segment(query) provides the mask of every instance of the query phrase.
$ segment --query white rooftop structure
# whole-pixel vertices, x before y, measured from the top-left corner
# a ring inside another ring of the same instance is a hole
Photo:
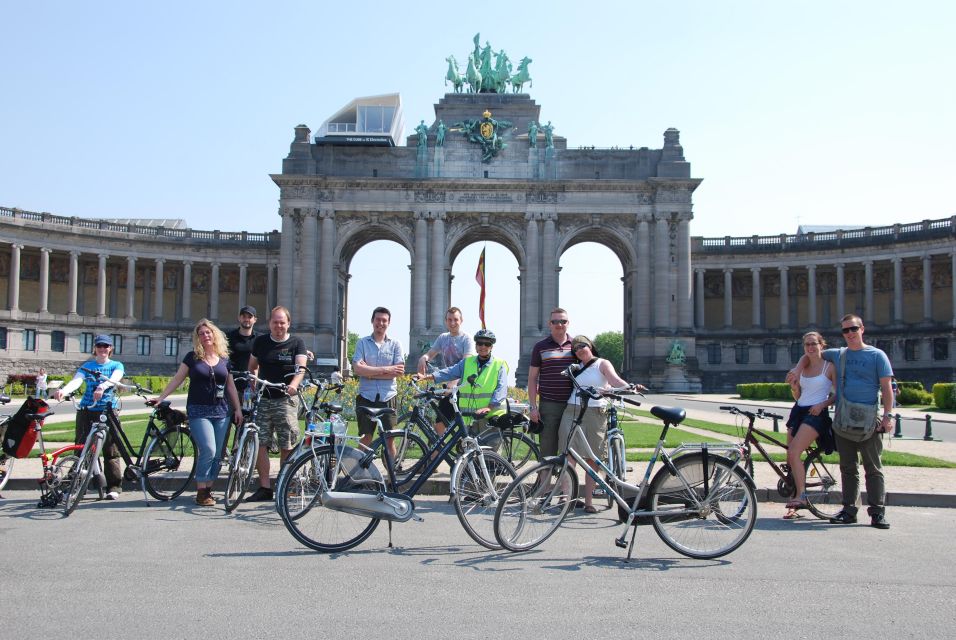
[[[316,144],[346,144],[395,146],[396,142],[404,138],[404,120],[401,97],[399,93],[355,98],[321,124],[315,135]]]

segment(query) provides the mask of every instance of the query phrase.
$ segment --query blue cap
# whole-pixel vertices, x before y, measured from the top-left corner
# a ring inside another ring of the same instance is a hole
[[[114,346],[113,342],[110,336],[105,334],[100,334],[95,337],[94,341],[94,345],[106,345],[112,347]]]

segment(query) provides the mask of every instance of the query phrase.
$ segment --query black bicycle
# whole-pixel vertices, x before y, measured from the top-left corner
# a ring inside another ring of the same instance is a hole
[[[138,449],[133,447],[116,414],[110,407],[100,412],[98,418],[94,420],[85,441],[81,455],[67,473],[63,498],[65,515],[70,515],[85,494],[93,476],[97,475],[102,483],[102,476],[96,473],[100,466],[99,460],[107,435],[112,437],[126,466],[123,478],[128,481],[139,480],[147,505],[151,494],[156,500],[167,501],[178,497],[186,488],[195,475],[195,445],[183,412],[171,408],[168,400],[155,404],[146,397],[154,392],[137,384],[129,385],[111,381],[115,387],[133,392],[153,408],[148,420],[148,424]],[[81,367],[82,371],[100,381],[107,379],[101,372]]]

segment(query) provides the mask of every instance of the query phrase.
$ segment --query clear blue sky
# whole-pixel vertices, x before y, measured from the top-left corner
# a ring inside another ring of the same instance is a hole
[[[433,104],[442,96],[446,55],[464,59],[476,31],[512,58],[533,57],[531,94],[570,146],[661,146],[665,128],[677,127],[694,176],[705,179],[695,195],[694,236],[792,233],[799,224],[881,225],[954,215],[952,184],[956,171],[954,2],[592,2],[483,2],[455,5],[444,2],[334,4],[311,2],[173,2],[149,4],[121,2],[7,2],[0,4],[0,73],[5,91],[0,106],[0,205],[89,217],[177,217],[197,228],[268,230],[278,227],[278,190],[267,175],[279,171],[297,123],[315,128],[353,97],[400,91],[408,124],[433,119]],[[608,250],[582,244],[562,257],[562,305],[570,309],[574,330],[589,333],[621,328],[621,268]],[[408,261],[405,251],[386,243],[361,250],[353,264],[350,328],[367,334],[369,309],[382,302],[393,307],[395,334],[407,344],[408,286],[377,298],[366,274],[389,256]],[[500,246],[489,244],[489,325],[502,335],[501,355],[517,364],[517,264]],[[473,277],[479,246],[473,245],[456,260],[452,301],[466,310],[466,327],[474,331],[477,290]]]

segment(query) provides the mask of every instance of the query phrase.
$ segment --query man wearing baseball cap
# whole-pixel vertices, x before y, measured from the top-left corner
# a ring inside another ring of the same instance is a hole
[[[93,358],[81,365],[71,381],[53,393],[57,401],[69,395],[85,381],[86,385],[76,416],[75,444],[83,444],[94,421],[99,421],[99,416],[105,412],[115,416],[118,399],[113,383],[120,381],[126,373],[123,364],[110,358],[113,352],[113,341],[109,335],[101,334],[94,337]],[[121,456],[112,436],[109,432],[103,446],[104,468],[107,484],[107,499],[116,500],[122,491]]]
[[[231,371],[246,371],[252,351],[252,346],[257,335],[254,329],[257,318],[257,311],[255,307],[246,305],[239,310],[238,320],[239,326],[226,334],[229,353],[229,366]],[[237,390],[241,398],[246,385],[246,380],[236,380]]]

